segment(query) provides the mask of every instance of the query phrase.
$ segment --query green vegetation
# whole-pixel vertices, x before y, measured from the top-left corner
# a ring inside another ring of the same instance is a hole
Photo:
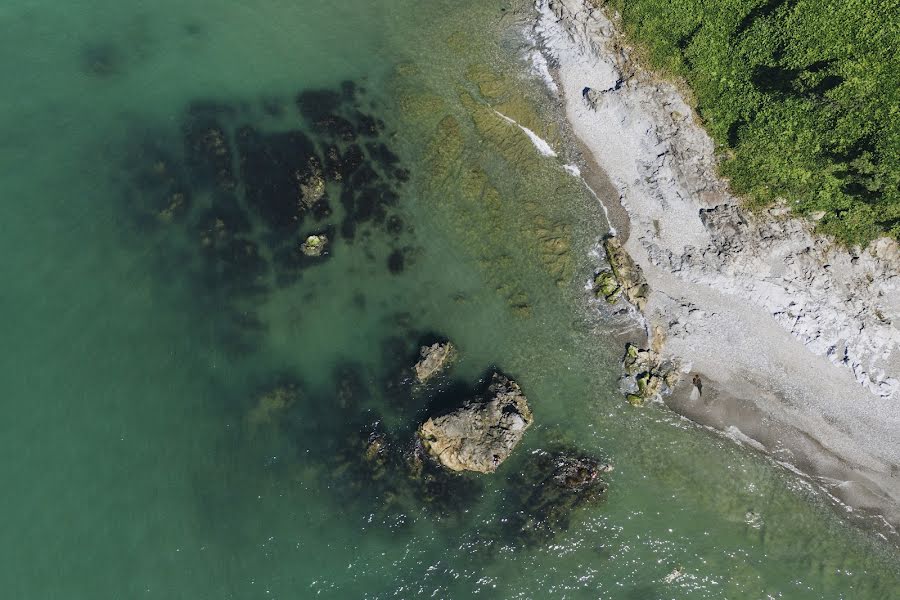
[[[730,179],[734,191],[747,197],[752,206],[766,206],[778,198],[785,198],[798,213],[824,212],[818,228],[848,244],[864,244],[884,233],[900,240],[900,0],[606,0],[621,16],[627,33],[644,51],[651,66],[684,78],[693,90],[699,114],[725,156],[721,173]]]

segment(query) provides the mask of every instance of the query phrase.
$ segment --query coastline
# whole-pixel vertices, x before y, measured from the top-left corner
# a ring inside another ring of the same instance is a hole
[[[535,34],[550,65],[567,120],[585,156],[585,179],[595,191],[615,194],[628,224],[615,223],[627,252],[642,269],[651,290],[644,313],[648,330],[663,330],[662,354],[679,362],[684,372],[701,375],[703,396],[698,396],[686,376],[665,402],[677,413],[766,453],[786,467],[803,472],[851,513],[877,515],[886,535],[897,536],[900,518],[900,334],[893,323],[900,323],[900,251],[896,242],[882,238],[860,252],[844,249],[813,233],[810,223],[792,218],[788,207],[778,205],[760,216],[744,210],[716,173],[715,147],[674,85],[661,81],[634,63],[614,24],[587,0],[538,0]]]

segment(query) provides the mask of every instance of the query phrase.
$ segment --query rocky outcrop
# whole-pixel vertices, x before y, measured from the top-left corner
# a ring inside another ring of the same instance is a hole
[[[467,401],[458,409],[446,415],[430,418],[418,428],[418,439],[428,454],[446,468],[455,471],[494,472],[510,455],[534,420],[525,396],[515,382],[500,374],[494,373],[485,398]]]
[[[416,364],[414,368],[416,376],[416,380],[420,383],[425,383],[451,365],[456,356],[456,350],[454,346],[451,342],[445,342],[443,343],[435,343],[429,346],[422,346],[420,350],[420,359]]]

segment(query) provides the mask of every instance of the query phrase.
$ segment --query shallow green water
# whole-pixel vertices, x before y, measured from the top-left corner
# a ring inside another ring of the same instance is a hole
[[[622,321],[605,320],[586,301],[582,288],[593,268],[590,252],[603,230],[600,210],[555,159],[540,157],[522,133],[490,115],[489,104],[558,142],[539,82],[527,76],[516,27],[526,8],[505,2],[271,2],[256,7],[193,0],[138,6],[107,2],[9,4],[1,9],[0,74],[6,83],[0,102],[2,185],[0,256],[6,283],[0,296],[7,350],[0,365],[2,387],[0,531],[0,595],[5,598],[466,598],[476,594],[490,598],[891,598],[900,586],[896,552],[841,521],[820,495],[763,459],[657,409],[632,410],[616,391]],[[245,290],[245,280],[205,257],[197,222],[210,198],[202,189],[192,192],[190,209],[168,220],[149,215],[155,198],[140,181],[161,152],[183,162],[182,127],[189,104],[209,100],[232,107],[220,120],[234,142],[243,124],[265,132],[301,129],[316,138],[292,101],[301,89],[336,88],[349,79],[363,89],[352,102],[386,122],[377,139],[391,147],[411,176],[406,183],[383,174],[400,198],[387,211],[400,226],[361,222],[352,241],[339,230],[346,213],[338,199],[350,182],[328,184],[334,215],[319,222],[304,218],[299,234],[336,226],[329,258],[301,268],[297,281],[279,285],[277,264],[261,240],[263,292]],[[453,339],[463,353],[446,386],[472,388],[492,364],[518,379],[538,419],[514,457],[493,476],[468,480],[446,510],[410,496],[387,506],[382,484],[369,486],[345,466],[361,425],[380,419],[401,445],[433,396],[413,396],[402,379],[420,338],[432,332]],[[526,547],[500,520],[511,475],[527,468],[534,450],[561,442],[615,462],[608,502],[576,513],[555,539]],[[267,424],[251,416],[262,389],[296,380],[302,398]],[[387,269],[394,251],[403,255],[402,272]],[[685,575],[664,581],[678,567]]]

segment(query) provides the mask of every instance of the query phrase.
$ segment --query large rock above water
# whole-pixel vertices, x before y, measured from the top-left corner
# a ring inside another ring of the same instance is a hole
[[[534,420],[525,396],[515,382],[495,372],[485,398],[467,401],[457,410],[445,415],[429,419],[419,427],[418,436],[424,448],[431,456],[445,467],[454,471],[494,472],[509,456]]]

